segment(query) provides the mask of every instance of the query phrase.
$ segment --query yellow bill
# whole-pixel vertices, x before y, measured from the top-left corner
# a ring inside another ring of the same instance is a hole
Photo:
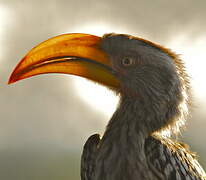
[[[19,80],[41,74],[54,73],[59,73],[70,74],[79,76],[87,78],[94,81],[112,88],[119,88],[119,82],[112,73],[111,64],[109,58],[105,52],[101,48],[101,37],[96,36],[87,34],[81,34],[75,33],[73,34],[66,34],[54,37],[40,44],[34,48],[21,60],[12,73],[9,80],[8,84],[14,83]]]

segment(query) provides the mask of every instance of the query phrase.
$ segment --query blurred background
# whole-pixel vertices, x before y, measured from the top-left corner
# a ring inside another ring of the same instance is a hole
[[[100,35],[111,32],[122,33],[127,33],[145,38],[163,45],[172,49],[182,56],[185,62],[192,81],[194,100],[194,108],[187,125],[187,131],[182,133],[181,139],[190,145],[192,150],[196,152],[202,165],[206,168],[206,145],[205,141],[206,119],[206,84],[205,80],[206,74],[205,66],[206,62],[206,35],[205,31],[206,25],[205,21],[206,15],[206,1],[202,0],[197,1],[189,0],[175,0],[171,1],[159,0],[154,1],[124,0],[114,1],[106,0],[12,0],[0,0],[0,126],[0,179],[5,180],[66,180],[70,179],[75,180],[80,179],[79,170],[82,147],[88,137],[95,133],[103,133],[106,125],[116,106],[118,99],[109,91],[99,86],[80,78],[66,75],[46,75],[34,77],[8,86],[6,83],[11,72],[22,57],[33,47],[42,41],[59,34],[72,32],[89,33]]]

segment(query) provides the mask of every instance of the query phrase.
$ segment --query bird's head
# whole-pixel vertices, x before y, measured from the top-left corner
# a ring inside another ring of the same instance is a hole
[[[137,101],[141,101],[143,106],[150,108],[158,112],[162,112],[163,119],[161,123],[161,127],[165,127],[174,128],[173,131],[178,129],[183,122],[184,117],[188,110],[189,90],[189,81],[182,62],[177,55],[168,49],[146,40],[123,34],[111,34],[107,34],[102,37],[85,34],[67,34],[58,36],[50,39],[42,43],[34,48],[22,59],[13,72],[9,80],[9,84],[25,78],[40,74],[51,73],[60,73],[78,75],[102,84],[112,89],[121,95],[122,98],[128,98]]]

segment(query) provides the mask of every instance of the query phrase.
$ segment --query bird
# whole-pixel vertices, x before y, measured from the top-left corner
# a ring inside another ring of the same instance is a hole
[[[108,123],[103,135],[95,134],[89,137],[84,146],[81,158],[81,179],[84,180],[206,180],[206,175],[204,170],[198,162],[196,154],[191,151],[188,145],[178,141],[178,136],[188,117],[191,107],[191,90],[190,79],[187,73],[183,60],[176,53],[169,49],[158,44],[142,38],[126,34],[107,33],[101,37],[89,34],[79,33],[70,33],[53,37],[41,43],[29,51],[14,69],[9,79],[8,84],[30,77],[41,74],[54,73],[60,73],[79,76],[90,80],[101,85],[105,86],[116,93],[120,98],[118,106]]]

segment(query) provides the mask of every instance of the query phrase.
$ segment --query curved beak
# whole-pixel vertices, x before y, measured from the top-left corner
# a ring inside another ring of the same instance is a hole
[[[96,36],[87,34],[79,34],[75,33],[73,34],[66,34],[54,37],[38,45],[34,48],[21,60],[12,73],[9,79],[8,84],[10,84],[22,79],[41,74],[53,73],[57,73],[70,74],[79,76],[87,78],[94,81],[112,88],[119,88],[119,82],[113,75],[110,61],[107,55],[101,48],[101,37]]]

